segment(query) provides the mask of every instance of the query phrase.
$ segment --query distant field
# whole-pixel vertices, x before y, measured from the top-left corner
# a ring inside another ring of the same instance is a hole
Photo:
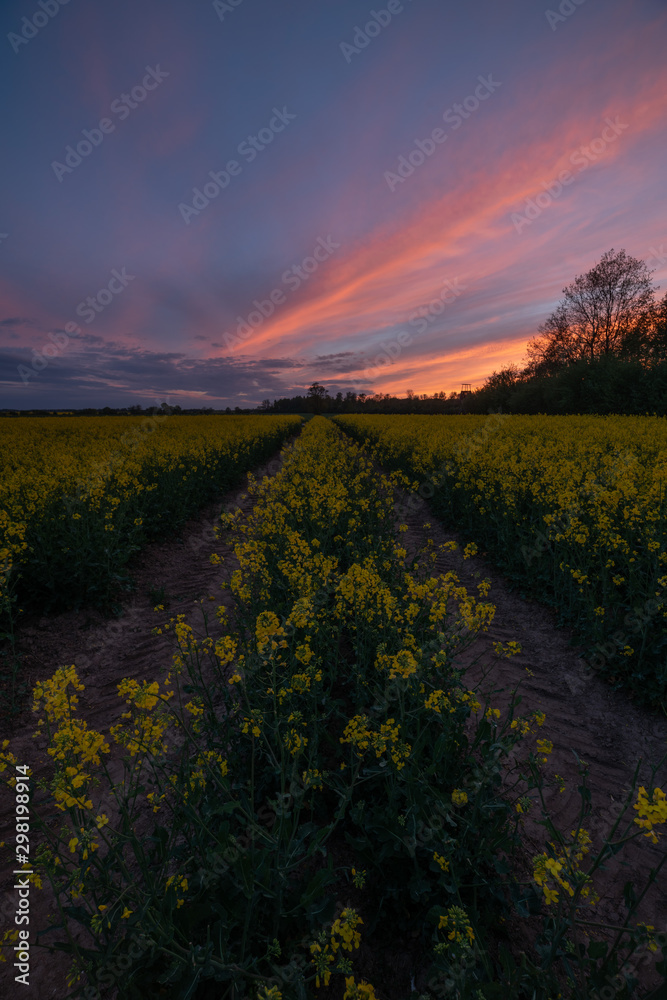
[[[147,540],[169,528],[178,526],[211,497],[231,487],[242,474],[271,455],[302,423],[297,416],[171,416],[157,414],[152,417],[94,417],[20,418],[0,421],[0,599],[20,573],[21,590],[49,607],[62,607],[105,596],[129,559]]]
[[[348,416],[335,418],[340,427],[368,447],[383,466],[404,471],[442,519],[463,530],[492,553],[498,564],[535,597],[553,602],[576,626],[590,645],[592,667],[629,687],[641,698],[658,704],[664,700],[667,686],[667,421],[658,417],[518,416],[494,414],[484,416]]]

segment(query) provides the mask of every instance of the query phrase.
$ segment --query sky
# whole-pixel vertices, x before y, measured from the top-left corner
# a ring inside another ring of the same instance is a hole
[[[526,356],[526,344],[561,299],[563,288],[614,247],[648,262],[661,297],[667,290],[667,220],[665,198],[667,4],[660,0],[527,0],[470,0],[465,5],[426,0],[92,0],[3,0],[0,10],[0,123],[3,139],[0,196],[0,406],[20,409],[150,405],[241,407],[303,392],[317,379],[331,392],[450,393]]]

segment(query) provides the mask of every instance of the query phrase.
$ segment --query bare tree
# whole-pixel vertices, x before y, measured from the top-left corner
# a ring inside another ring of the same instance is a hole
[[[632,257],[622,249],[617,252],[612,249],[604,254],[597,265],[563,289],[564,298],[555,311],[539,329],[540,335],[528,343],[528,369],[533,374],[547,374],[573,361],[609,355],[623,355],[625,346],[636,342],[641,336],[654,305],[653,295],[655,288],[651,280],[652,272],[644,261]]]
[[[561,303],[557,308],[539,328],[540,336],[530,341],[527,346],[528,359],[527,372],[531,375],[549,375],[580,357],[580,345],[575,333],[571,330],[565,304]]]

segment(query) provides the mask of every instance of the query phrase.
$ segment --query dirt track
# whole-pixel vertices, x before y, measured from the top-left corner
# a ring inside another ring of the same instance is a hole
[[[491,664],[493,642],[516,640],[523,646],[521,655],[496,662],[482,687],[503,688],[493,696],[493,704],[501,708],[508,702],[509,690],[521,681],[522,713],[538,707],[547,715],[541,736],[551,739],[555,746],[547,770],[564,776],[567,791],[549,793],[548,801],[560,827],[569,830],[578,810],[577,771],[572,749],[589,764],[594,808],[591,832],[598,835],[608,824],[609,808],[630,781],[638,758],[657,761],[667,750],[667,719],[640,709],[592,675],[585,675],[582,661],[567,632],[556,627],[555,615],[540,605],[521,600],[481,557],[462,562],[459,552],[440,555],[437,571],[457,570],[468,587],[487,576],[493,581],[489,598],[497,608],[491,627],[465,655],[470,666],[466,680],[472,688],[480,680],[484,663]],[[30,687],[62,665],[74,663],[87,690],[81,693],[79,709],[91,727],[108,731],[123,709],[115,687],[124,676],[159,680],[169,671],[173,649],[168,635],[154,636],[151,629],[180,612],[197,632],[201,629],[202,611],[230,601],[228,591],[219,590],[236,566],[230,546],[214,540],[212,527],[222,508],[251,507],[238,489],[207,508],[173,539],[152,545],[138,558],[135,569],[136,591],[125,603],[122,617],[111,622],[92,612],[70,613],[28,623],[20,632],[18,649]],[[623,884],[631,878],[641,885],[662,856],[664,840],[654,847],[643,837],[615,859],[597,886],[603,899],[590,918],[617,923]],[[31,991],[15,986],[11,967],[0,964],[0,996],[34,996],[44,1000],[60,1000],[67,995],[65,958],[35,949],[31,964]],[[404,517],[410,528],[404,539],[415,548],[429,536],[438,544],[459,537],[438,525],[422,500],[414,512]],[[34,717],[27,710],[14,728],[12,751],[40,773],[36,762],[45,755],[39,741],[33,741]],[[638,916],[660,930],[667,930],[667,896],[654,889]],[[16,904],[11,873],[3,871],[0,883],[0,918],[3,931],[13,919]],[[31,934],[46,926],[54,905],[47,894],[31,893]],[[530,818],[526,820],[524,862],[543,849],[545,831]],[[11,813],[2,812],[0,839],[12,843]],[[152,588],[165,587],[165,611],[155,612]],[[642,975],[643,986],[656,985],[661,981],[649,964]],[[225,556],[222,565],[212,566],[208,558],[214,548]],[[517,917],[514,935],[527,941],[524,923]],[[667,785],[667,767],[663,767],[656,783]],[[277,470],[275,459],[256,475]],[[215,635],[216,620],[209,611],[211,633]]]

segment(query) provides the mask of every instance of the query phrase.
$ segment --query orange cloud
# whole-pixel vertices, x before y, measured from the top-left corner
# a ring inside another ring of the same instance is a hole
[[[371,336],[405,323],[412,312],[436,296],[444,278],[467,278],[477,297],[504,273],[515,272],[506,299],[520,302],[521,292],[516,273],[533,279],[524,292],[526,306],[542,297],[549,282],[533,269],[530,250],[511,224],[509,217],[565,168],[575,175],[597,171],[601,177],[611,170],[616,184],[621,185],[628,156],[664,122],[667,105],[665,81],[630,65],[616,64],[611,57],[607,64],[609,89],[598,79],[599,92],[610,93],[602,107],[566,105],[553,80],[546,80],[521,111],[530,120],[548,120],[553,126],[539,138],[526,126],[521,140],[504,149],[502,138],[511,127],[514,110],[499,110],[484,129],[470,129],[450,138],[469,167],[446,192],[407,207],[405,214],[379,227],[360,245],[342,247],[314,273],[296,299],[289,300],[238,349],[257,357],[271,344],[271,352],[312,353],[314,345],[362,343]],[[537,326],[524,319],[518,326],[526,331],[514,340],[495,341],[491,350],[478,346],[462,350],[457,346],[438,356],[422,353],[399,383],[416,382],[419,390],[464,373],[460,362],[465,360],[466,381],[525,354],[525,342]],[[597,142],[586,170],[570,158],[602,135],[606,118],[628,124],[615,141],[609,141],[601,154]],[[410,178],[405,186],[427,184],[436,162],[424,166],[422,175]],[[554,236],[551,230],[535,231],[530,240],[545,243]],[[572,211],[585,211],[572,183]],[[388,374],[381,382],[383,392],[399,382]],[[557,221],[571,218],[569,205]]]

